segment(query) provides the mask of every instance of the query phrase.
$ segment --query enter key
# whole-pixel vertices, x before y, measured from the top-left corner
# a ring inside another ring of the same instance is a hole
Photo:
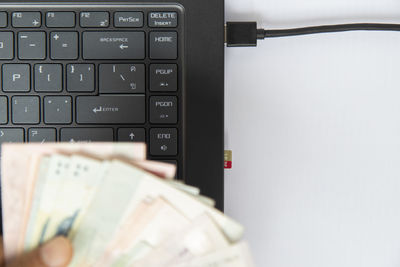
[[[145,123],[145,95],[122,95],[120,96],[78,96],[76,100],[76,104],[77,124],[128,124]]]

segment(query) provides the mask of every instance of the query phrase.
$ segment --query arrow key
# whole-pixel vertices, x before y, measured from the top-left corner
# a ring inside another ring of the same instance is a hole
[[[145,128],[121,128],[119,129],[118,130],[118,141],[121,142],[145,142],[146,140]]]

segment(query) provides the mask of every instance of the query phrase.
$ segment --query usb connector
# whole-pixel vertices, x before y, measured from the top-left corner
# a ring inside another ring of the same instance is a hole
[[[257,46],[257,39],[264,39],[263,30],[257,30],[257,22],[227,22],[225,28],[225,42],[228,47],[253,47]]]

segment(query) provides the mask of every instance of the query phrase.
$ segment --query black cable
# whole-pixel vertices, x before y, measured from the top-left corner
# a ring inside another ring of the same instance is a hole
[[[277,30],[257,29],[257,22],[229,22],[226,24],[225,37],[225,41],[228,47],[247,46],[257,46],[257,40],[261,40],[267,38],[285,37],[294,36],[324,33],[352,31],[400,31],[400,24],[367,23],[343,24],[318,26]]]
[[[287,29],[279,30],[258,30],[259,36],[258,34],[258,39],[271,38],[278,37],[286,37],[293,36],[314,34],[323,33],[341,32],[350,31],[400,31],[400,24],[390,24],[368,23],[357,23],[355,24],[346,24],[330,25],[316,26],[300,28]],[[260,33],[264,32],[263,33],[263,37],[261,38]]]

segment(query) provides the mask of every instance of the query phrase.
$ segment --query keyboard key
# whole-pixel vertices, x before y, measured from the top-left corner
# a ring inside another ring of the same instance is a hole
[[[153,123],[158,123],[162,124],[163,123],[170,124],[177,123],[177,97],[173,96],[152,96],[154,97],[150,97],[150,122]]]
[[[113,134],[113,129],[111,128],[62,128],[60,131],[60,141],[63,142],[109,142],[114,141]]]
[[[28,132],[28,142],[38,142],[42,143],[49,142],[55,142],[56,140],[56,129],[52,128],[30,128]]]
[[[129,60],[136,59],[145,59],[145,32],[124,32],[83,32],[83,55],[84,59],[110,59],[114,60],[119,59]]]
[[[38,124],[40,121],[40,106],[39,101],[40,103],[39,97],[35,96],[13,96],[12,99],[12,122],[15,124]]]
[[[39,12],[13,12],[12,15],[12,25],[13,27],[22,28],[36,28],[41,27],[41,13]]]
[[[150,67],[150,91],[168,92],[177,91],[178,87],[178,69],[176,64],[151,64]]]
[[[145,128],[121,128],[119,129],[118,130],[118,141],[123,142],[146,142]]]
[[[2,28],[7,27],[8,23],[7,14],[6,12],[0,12],[0,27]]]
[[[81,12],[80,15],[80,26],[83,27],[108,27],[109,25],[109,13],[107,12]]]
[[[47,124],[68,124],[72,122],[72,101],[71,97],[67,96],[46,96],[44,99],[44,122]]]
[[[35,67],[34,81],[35,91],[40,92],[61,92],[63,88],[62,81],[62,64],[36,64]]]
[[[154,128],[150,130],[150,154],[154,156],[173,156],[177,154],[177,129],[173,128]]]
[[[178,23],[178,16],[176,12],[150,12],[149,15],[149,27],[164,27],[168,28],[177,27]]]
[[[50,38],[50,50],[52,59],[78,59],[78,32],[52,32]]]
[[[14,55],[14,34],[11,32],[0,32],[0,59],[13,59]]]
[[[18,55],[20,59],[46,59],[46,32],[18,32]]]
[[[142,64],[100,64],[99,71],[99,92],[102,94],[113,93],[111,94],[120,93],[124,93],[128,94],[137,93],[145,93],[145,66]]]
[[[150,35],[150,58],[153,59],[177,59],[177,52],[178,48],[177,39],[177,32],[151,32]]]
[[[95,89],[95,66],[92,64],[67,64],[67,91],[72,92],[93,92]]]
[[[115,27],[133,27],[131,28],[139,27],[143,27],[143,13],[141,12],[115,12],[114,15],[114,23]]]
[[[2,73],[3,91],[8,92],[26,92],[30,91],[30,64],[4,64],[2,67]]]
[[[3,96],[0,96],[0,124],[7,124],[8,120],[8,101],[7,97]]]
[[[113,96],[109,96],[78,96],[76,99],[76,103],[77,123],[86,124],[126,124],[145,123],[145,95],[129,95]]]
[[[0,144],[5,143],[15,143],[24,142],[24,129],[20,128],[0,128]]]
[[[50,28],[65,28],[74,27],[75,25],[75,13],[73,12],[48,12],[46,15],[46,26]]]

